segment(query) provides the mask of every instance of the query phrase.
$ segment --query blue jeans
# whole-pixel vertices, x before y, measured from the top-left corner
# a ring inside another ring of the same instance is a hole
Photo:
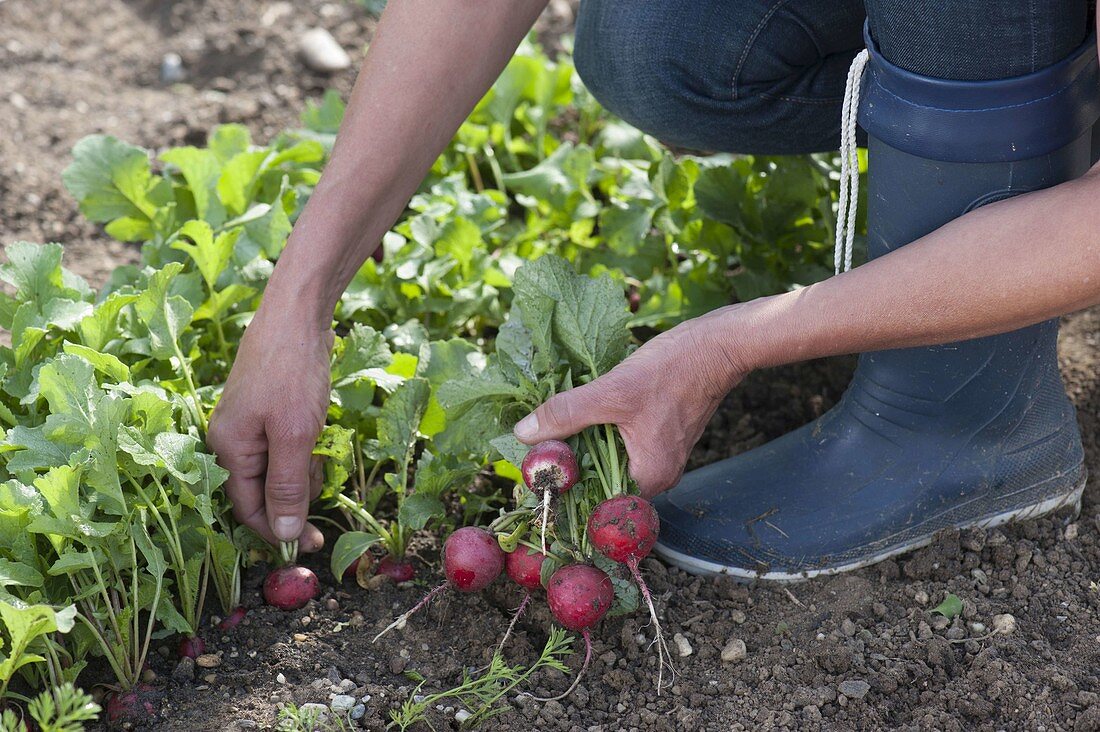
[[[969,0],[685,0],[582,0],[576,26],[575,62],[580,76],[599,101],[625,120],[665,142],[690,149],[761,154],[790,154],[834,150],[838,146],[841,102],[848,68],[855,54],[863,47],[862,24],[869,18],[872,35],[886,59],[909,71],[939,78],[980,80],[1012,77],[1041,69],[1063,59],[1084,41],[1090,26],[1090,0]]]

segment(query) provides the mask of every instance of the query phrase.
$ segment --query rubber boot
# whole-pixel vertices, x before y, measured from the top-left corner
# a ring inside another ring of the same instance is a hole
[[[934,533],[947,527],[992,526],[1079,505],[1085,480],[1082,445],[1073,408],[1066,396],[1056,360],[1056,319],[1011,333],[941,346],[881,351],[861,355],[853,381],[838,405],[815,421],[760,448],[687,474],[678,486],[656,499],[663,526],[655,551],[666,561],[694,573],[726,573],[747,579],[792,580],[855,569],[929,543]],[[978,206],[1081,176],[1091,164],[1092,125],[1100,114],[1095,38],[1059,64],[1026,76],[990,82],[946,81],[916,75],[886,63],[866,34],[871,55],[858,117],[869,138],[868,248],[872,259],[914,240]],[[1024,272],[1019,287],[1029,286]]]

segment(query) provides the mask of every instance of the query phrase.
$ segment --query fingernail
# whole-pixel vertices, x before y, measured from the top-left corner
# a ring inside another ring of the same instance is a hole
[[[536,413],[531,413],[516,424],[514,428],[514,435],[521,440],[533,439],[537,435],[539,428],[538,419]]]
[[[303,523],[301,519],[293,516],[280,516],[275,519],[273,530],[277,538],[282,541],[292,541],[298,538],[301,533],[303,527]]]

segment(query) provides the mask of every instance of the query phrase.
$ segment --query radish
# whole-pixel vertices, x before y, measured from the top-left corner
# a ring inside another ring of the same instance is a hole
[[[551,578],[547,587],[547,599],[552,614],[561,625],[569,630],[581,632],[585,642],[585,655],[582,666],[572,684],[564,693],[551,699],[538,699],[542,701],[558,700],[569,695],[578,684],[588,667],[591,655],[591,639],[589,631],[609,610],[614,600],[614,588],[608,575],[594,566],[583,564],[573,564],[558,569]]]
[[[671,655],[664,639],[650,591],[639,570],[639,561],[650,553],[659,536],[660,522],[657,512],[649,502],[637,496],[619,495],[600,503],[591,514],[587,523],[587,534],[593,546],[605,556],[628,567],[648,607],[655,631],[659,658],[658,692],[662,687],[664,666],[671,666]]]
[[[238,606],[223,619],[218,624],[218,629],[224,631],[230,630],[238,626],[247,614],[247,610],[242,606]]]
[[[448,587],[464,593],[480,591],[493,582],[504,569],[505,557],[494,535],[483,529],[475,527],[463,527],[452,533],[445,542],[443,551],[444,569],[447,580],[432,590],[414,607],[400,616],[374,638],[374,643],[393,628],[402,628],[411,616],[430,603],[432,599]]]
[[[302,608],[311,600],[318,596],[320,588],[317,576],[310,569],[297,565],[288,565],[277,568],[269,573],[264,582],[263,593],[266,602],[282,610],[294,610]]]
[[[180,640],[177,649],[178,656],[182,658],[186,657],[194,659],[206,652],[205,642],[199,636],[186,636]]]
[[[388,577],[396,583],[399,583],[411,581],[415,576],[416,572],[414,565],[406,559],[398,559],[391,555],[387,555],[378,564],[376,570],[376,574]]]
[[[542,554],[546,554],[546,527],[550,520],[550,504],[552,499],[566,492],[578,482],[580,473],[575,455],[567,444],[558,440],[548,440],[539,443],[530,449],[522,461],[521,471],[524,482],[531,491],[542,498],[541,545]]]
[[[154,689],[147,684],[140,683],[127,691],[120,691],[111,695],[106,704],[107,717],[111,726],[127,724],[134,725],[147,725],[156,717],[157,709],[150,697]]]

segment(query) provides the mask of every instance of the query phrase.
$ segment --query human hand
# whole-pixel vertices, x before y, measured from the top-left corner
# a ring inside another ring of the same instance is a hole
[[[623,437],[629,457],[629,472],[647,499],[677,484],[691,451],[723,397],[749,372],[736,348],[723,337],[723,329],[717,326],[739,306],[732,306],[683,323],[649,341],[611,371],[589,383],[554,396],[515,426],[515,437],[530,445],[549,439],[563,439],[595,424],[616,424]]]
[[[334,341],[333,331],[301,317],[292,307],[261,307],[242,338],[239,351],[219,402],[211,418],[207,441],[220,463],[230,474],[226,488],[236,519],[271,542],[298,540],[301,551],[314,551],[324,545],[320,530],[306,522],[309,503],[321,490],[322,464],[312,451],[325,422],[330,395],[330,356]]]

